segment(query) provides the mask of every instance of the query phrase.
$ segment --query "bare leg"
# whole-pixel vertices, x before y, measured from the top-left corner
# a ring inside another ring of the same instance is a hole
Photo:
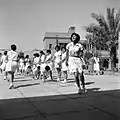
[[[49,74],[52,81],[53,81],[52,72],[50,69]]]
[[[83,70],[79,75],[81,76],[79,76],[82,83],[82,87],[85,94],[87,91],[85,88],[85,80]]]
[[[74,75],[78,89],[78,93],[81,94],[81,90],[79,77],[79,73],[77,72],[75,72]]]
[[[68,76],[67,71],[63,71],[64,79],[63,83],[67,82],[67,80]]]
[[[9,72],[10,76],[10,82],[9,80],[10,84],[9,89],[11,89],[15,86],[13,84],[14,76],[14,72]]]
[[[3,72],[4,76],[4,80],[8,79],[7,78],[7,72],[5,71]]]
[[[57,81],[60,81],[61,79],[61,69],[60,68],[56,68],[57,72],[57,79],[58,77]]]

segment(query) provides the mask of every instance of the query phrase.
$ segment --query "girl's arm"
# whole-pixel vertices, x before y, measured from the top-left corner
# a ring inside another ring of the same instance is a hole
[[[66,53],[66,64],[68,67],[68,63],[69,55],[69,50],[67,48]]]
[[[51,62],[52,60],[52,55],[50,58],[47,58],[49,59],[44,62],[48,63],[46,62]]]
[[[3,57],[1,57],[0,64],[4,63],[3,62]]]

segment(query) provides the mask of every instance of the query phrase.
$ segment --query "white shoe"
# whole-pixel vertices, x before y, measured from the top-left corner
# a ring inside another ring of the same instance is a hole
[[[78,94],[82,94],[82,91],[80,87],[78,90]]]
[[[14,87],[14,85],[12,83],[9,85],[9,89],[15,88]]]
[[[49,78],[48,76],[47,80],[51,80],[50,76]]]
[[[4,75],[4,80],[6,80],[7,79]]]
[[[87,89],[83,88],[83,93],[87,93]]]
[[[62,83],[66,83],[67,81],[65,78],[62,82]]]
[[[57,81],[58,82],[61,80],[58,78]]]

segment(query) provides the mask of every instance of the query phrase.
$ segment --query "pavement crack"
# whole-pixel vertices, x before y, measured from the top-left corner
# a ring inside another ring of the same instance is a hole
[[[19,89],[17,89],[24,98],[37,110],[41,116],[45,118],[46,120],[50,120],[44,115],[44,113],[39,110],[39,109],[29,100],[30,99],[25,96],[24,95]]]

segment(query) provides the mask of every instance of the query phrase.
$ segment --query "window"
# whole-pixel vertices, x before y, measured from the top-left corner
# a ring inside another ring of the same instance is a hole
[[[67,43],[59,43],[60,47],[66,47]]]
[[[49,44],[49,49],[52,49],[52,44]]]

